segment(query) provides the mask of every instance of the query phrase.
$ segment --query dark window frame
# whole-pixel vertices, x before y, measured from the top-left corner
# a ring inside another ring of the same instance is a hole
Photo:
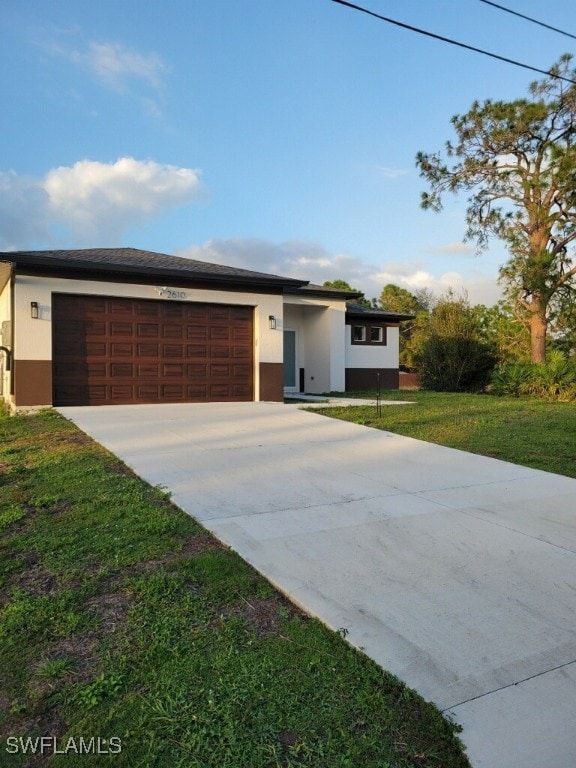
[[[351,323],[351,345],[372,346],[387,346],[387,326],[376,322],[367,322],[363,323]],[[356,340],[354,337],[356,328],[362,328],[364,331],[364,336],[363,340]],[[381,334],[381,340],[375,341],[371,339],[373,329],[377,329]]]

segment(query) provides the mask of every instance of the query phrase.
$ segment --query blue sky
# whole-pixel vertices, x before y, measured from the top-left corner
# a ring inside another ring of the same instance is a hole
[[[507,255],[498,242],[479,257],[471,244],[463,244],[465,197],[447,198],[442,214],[421,211],[418,200],[425,187],[414,164],[417,151],[438,151],[451,136],[450,116],[467,111],[474,100],[523,98],[536,74],[396,27],[326,0],[4,0],[0,3],[2,108],[0,115],[0,250],[132,246],[321,282],[342,277],[372,298],[389,281],[410,289],[467,290],[471,301],[491,304],[498,299],[497,272]],[[359,4],[397,20],[546,70],[565,52],[575,51],[575,41],[474,0],[362,0]],[[564,3],[561,18],[539,0],[501,0],[502,5],[576,34],[576,4]]]

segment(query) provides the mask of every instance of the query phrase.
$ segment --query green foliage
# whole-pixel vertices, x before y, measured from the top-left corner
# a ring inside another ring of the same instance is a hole
[[[449,294],[432,309],[416,360],[424,388],[439,391],[452,391],[481,390],[486,384],[496,361],[494,348],[482,336],[482,330],[476,314],[470,307],[467,300]]]
[[[532,379],[532,364],[516,362],[514,363],[503,363],[498,365],[494,370],[491,377],[490,391],[496,395],[517,397],[525,393]]]
[[[121,677],[113,675],[108,677],[103,673],[95,678],[92,682],[78,688],[75,692],[75,699],[86,708],[92,708],[101,703],[104,699],[117,697],[122,687],[122,682]]]
[[[494,394],[519,396],[524,395],[531,395],[548,400],[571,401],[576,400],[576,359],[567,357],[561,350],[553,350],[549,353],[547,362],[532,364],[515,364],[498,366],[492,377],[491,390]]]
[[[323,287],[346,291],[359,294],[360,295],[352,300],[354,303],[369,307],[372,307],[372,302],[367,299],[362,291],[352,287],[349,283],[342,279],[335,279],[337,280],[327,281],[323,282]]]
[[[414,319],[403,321],[400,325],[399,361],[401,370],[410,371],[415,371],[417,367],[416,358],[421,346],[422,330],[427,327],[429,312],[433,305],[433,297],[428,291],[420,291],[414,294],[394,284],[389,283],[383,288],[379,300],[380,307],[384,310],[403,314],[414,315]]]
[[[501,239],[509,250],[509,261],[501,267],[500,273],[512,301],[528,313],[530,320],[533,362],[545,360],[547,326],[561,304],[575,305],[576,269],[572,251],[576,238],[576,195],[574,181],[576,170],[576,130],[573,123],[576,110],[576,85],[569,85],[557,75],[574,80],[576,75],[571,66],[572,56],[566,53],[551,70],[547,78],[530,86],[531,99],[520,99],[510,102],[493,101],[475,102],[466,114],[453,116],[452,122],[457,138],[456,143],[447,142],[448,163],[438,154],[417,153],[417,162],[421,174],[428,182],[431,190],[422,194],[422,207],[436,211],[441,210],[443,194],[463,191],[470,194],[467,203],[467,238],[475,241],[483,249],[491,237]]]
[[[525,312],[515,310],[508,302],[500,301],[494,306],[489,308],[482,305],[476,305],[473,309],[478,318],[482,331],[483,338],[492,345],[495,350],[499,363],[529,363],[531,358],[531,348],[529,320]]]

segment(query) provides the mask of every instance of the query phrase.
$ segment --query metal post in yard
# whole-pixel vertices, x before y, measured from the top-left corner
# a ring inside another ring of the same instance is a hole
[[[380,389],[380,374],[378,371],[376,374],[376,405],[377,415],[381,418],[381,412]]]

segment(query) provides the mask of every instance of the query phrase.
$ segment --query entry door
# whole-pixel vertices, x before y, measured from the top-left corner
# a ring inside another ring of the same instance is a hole
[[[296,348],[296,331],[292,330],[283,330],[284,356],[284,389],[288,391],[298,391],[297,385]]]

